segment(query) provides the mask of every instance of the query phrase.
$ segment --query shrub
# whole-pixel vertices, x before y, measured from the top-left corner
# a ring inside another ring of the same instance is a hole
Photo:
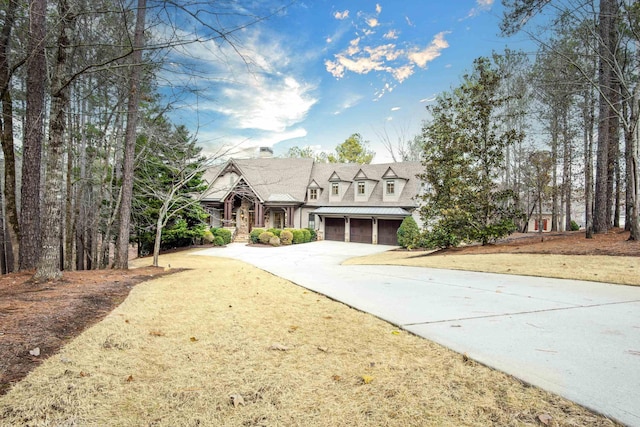
[[[401,246],[408,249],[411,249],[417,246],[420,235],[420,231],[416,222],[412,216],[405,217],[397,231],[398,243]]]
[[[259,239],[260,243],[265,244],[269,244],[271,238],[275,236],[274,235],[272,232],[267,231],[265,232],[264,232],[259,235]]]
[[[315,230],[316,229],[311,228],[307,228],[308,231],[309,229],[310,235],[310,241],[316,241],[317,239],[317,234]]]
[[[211,231],[207,230],[203,233],[203,240],[208,243],[213,243],[215,237]]]
[[[425,233],[424,238],[425,247],[432,249],[439,249],[451,247],[456,247],[460,244],[462,240],[459,235],[447,227],[440,224],[437,224],[432,230]]]
[[[580,227],[574,220],[571,220],[571,231],[577,231],[581,228]]]
[[[219,236],[215,236],[213,242],[214,246],[224,246],[225,244],[223,237]]]
[[[280,243],[283,245],[291,245],[293,240],[293,233],[289,230],[286,230],[286,229],[281,232],[280,237]]]
[[[278,237],[279,237],[282,230],[283,229],[270,228],[266,230],[274,235]]]
[[[310,229],[301,229],[301,230],[303,234],[303,242],[306,243],[311,241],[311,232],[308,230]]]
[[[272,246],[277,247],[278,245],[279,247],[281,243],[280,238],[274,235],[274,236],[271,237],[268,243]]]
[[[265,230],[261,228],[253,228],[250,234],[250,239],[251,243],[255,243],[253,244],[259,243],[259,235],[265,232]]]
[[[214,236],[223,238],[224,244],[230,244],[232,239],[232,235],[231,231],[225,228],[219,228],[214,227],[214,228],[210,229]]]
[[[295,244],[304,243],[304,235],[302,231],[303,230],[295,229],[293,231],[292,229],[293,239],[292,241],[294,245]]]

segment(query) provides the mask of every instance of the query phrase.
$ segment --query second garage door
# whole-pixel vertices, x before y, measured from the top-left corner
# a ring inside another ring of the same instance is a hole
[[[350,219],[350,241],[360,243],[372,243],[372,219]]]
[[[378,221],[378,243],[384,245],[398,245],[397,236],[397,231],[401,224],[402,224],[402,220],[382,220],[382,219]]]
[[[325,240],[341,241],[345,241],[345,220],[342,218],[325,218]]]

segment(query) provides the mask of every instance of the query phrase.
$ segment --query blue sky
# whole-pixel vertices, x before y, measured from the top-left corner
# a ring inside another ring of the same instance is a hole
[[[197,75],[173,75],[166,78],[194,90],[188,94],[181,94],[172,115],[175,124],[187,124],[207,152],[212,153],[224,146],[249,151],[262,146],[271,147],[276,155],[283,155],[292,146],[310,146],[317,151],[331,151],[353,133],[360,133],[376,153],[374,164],[391,161],[390,155],[380,143],[380,135],[387,134],[393,142],[399,137],[411,138],[420,131],[422,121],[427,118],[426,107],[437,94],[459,84],[462,73],[470,69],[474,58],[510,47],[514,49],[525,48],[525,41],[503,39],[499,34],[499,23],[503,12],[499,0],[408,0],[352,1],[299,0],[282,12],[260,23],[247,27],[233,36],[237,52],[228,45],[205,43],[190,45],[172,56],[175,64],[190,65],[199,71]]]

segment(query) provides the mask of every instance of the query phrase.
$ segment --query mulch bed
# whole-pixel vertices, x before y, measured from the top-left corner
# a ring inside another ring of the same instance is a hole
[[[504,253],[541,254],[577,255],[636,256],[640,256],[640,241],[628,241],[630,233],[621,229],[611,229],[607,234],[595,234],[592,239],[586,239],[584,231],[544,233],[542,237],[537,234],[529,233],[525,234],[516,233],[494,244],[484,245],[472,245],[456,248],[451,248],[430,253],[429,255],[456,254],[481,254]]]
[[[129,270],[101,270],[65,272],[63,281],[34,284],[29,281],[34,272],[22,272],[0,276],[0,395],[6,393],[13,383],[18,381],[46,358],[56,353],[61,346],[81,333],[85,329],[101,320],[125,299],[134,285],[152,278],[179,271],[175,268],[168,272],[158,267],[147,267]]]

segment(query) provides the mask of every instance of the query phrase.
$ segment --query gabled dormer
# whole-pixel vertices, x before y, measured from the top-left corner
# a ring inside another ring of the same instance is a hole
[[[399,177],[393,169],[389,167],[382,177],[383,183],[383,202],[393,202],[398,201],[406,184],[408,180],[404,178]]]
[[[347,190],[350,184],[350,181],[344,180],[334,171],[329,179],[330,188],[329,189],[329,202],[340,202]]]
[[[320,199],[320,197],[322,194],[323,188],[314,180],[313,179],[309,185],[308,184],[307,191],[307,200],[310,202],[314,202]]]
[[[354,201],[368,201],[369,198],[378,182],[378,180],[376,179],[369,178],[364,171],[360,169],[353,179],[355,183],[354,188]]]

